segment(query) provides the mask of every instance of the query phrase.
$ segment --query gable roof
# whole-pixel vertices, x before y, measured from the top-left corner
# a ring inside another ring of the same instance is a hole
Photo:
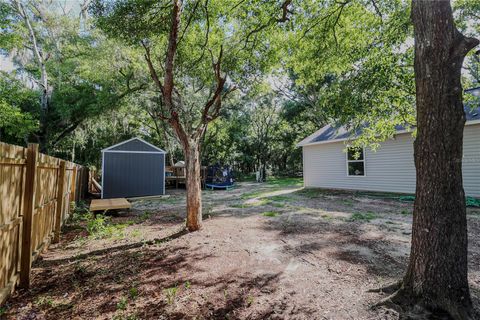
[[[298,143],[297,146],[298,147],[315,144],[319,144],[343,141],[354,139],[359,136],[362,132],[362,128],[353,131],[344,126],[336,124],[330,124],[323,127]],[[470,106],[466,105],[465,107],[466,121],[466,125],[480,123],[480,106],[472,109]],[[395,127],[397,134],[409,132],[405,127],[399,125]]]
[[[135,137],[128,140],[119,143],[104,149],[100,152],[120,152],[129,153],[127,152],[136,153],[166,153],[165,151],[142,139],[137,137]]]

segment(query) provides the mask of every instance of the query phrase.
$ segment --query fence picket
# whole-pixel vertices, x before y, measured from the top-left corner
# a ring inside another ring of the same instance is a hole
[[[30,284],[30,278],[32,258],[32,229],[33,215],[35,203],[35,195],[37,170],[38,148],[38,144],[29,144],[27,152],[25,185],[23,198],[24,200],[23,224],[21,248],[20,277],[20,287],[24,288],[28,288]]]

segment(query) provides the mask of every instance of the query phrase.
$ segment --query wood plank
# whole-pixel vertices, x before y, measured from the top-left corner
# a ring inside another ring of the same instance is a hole
[[[101,192],[102,190],[102,188],[100,184],[92,177],[91,179],[92,183],[97,190]]]
[[[20,267],[20,286],[27,289],[30,285],[30,275],[32,260],[32,232],[33,216],[35,204],[35,195],[37,170],[36,170],[38,155],[38,144],[29,144],[28,146],[26,170],[26,178],[24,192],[24,203],[22,241],[22,245]]]
[[[54,243],[58,243],[60,239],[60,234],[62,222],[63,208],[63,202],[65,195],[65,183],[66,165],[65,161],[61,161],[60,166],[58,179],[57,200],[55,216],[54,237]]]
[[[114,198],[110,199],[95,199],[91,201],[90,207],[90,211],[102,211],[106,210],[123,209],[129,209],[131,208],[131,204],[124,198]]]
[[[162,194],[163,195],[153,195],[149,196],[131,197],[127,198],[127,200],[131,201],[146,200],[150,199],[165,198],[170,198],[170,195],[166,195]]]
[[[26,163],[26,159],[16,158],[4,158],[0,157],[0,165],[22,165]]]

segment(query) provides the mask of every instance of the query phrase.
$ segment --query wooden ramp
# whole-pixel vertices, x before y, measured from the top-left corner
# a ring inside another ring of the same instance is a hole
[[[91,202],[90,207],[90,211],[94,212],[95,211],[102,211],[120,209],[129,209],[131,208],[131,204],[124,198],[113,198],[111,199],[93,199]]]

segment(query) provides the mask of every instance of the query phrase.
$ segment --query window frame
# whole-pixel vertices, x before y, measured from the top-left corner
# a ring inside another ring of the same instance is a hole
[[[349,149],[354,148],[350,146],[347,146],[345,154],[346,164],[346,176],[349,177],[353,177],[362,178],[367,176],[366,161],[366,151],[365,147],[362,147],[363,159],[361,160],[349,160],[348,157],[348,153]],[[363,175],[350,175],[349,172],[349,163],[351,162],[363,162]]]

